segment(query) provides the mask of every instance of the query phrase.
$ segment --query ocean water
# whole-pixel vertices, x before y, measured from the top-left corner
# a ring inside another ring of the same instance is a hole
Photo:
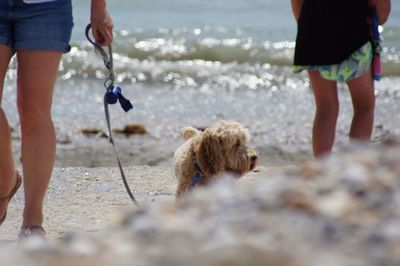
[[[293,74],[291,67],[295,43],[296,25],[291,12],[290,1],[274,0],[217,0],[211,1],[189,0],[108,0],[108,7],[114,22],[114,68],[118,85],[122,87],[125,95],[133,101],[134,109],[126,114],[117,106],[111,106],[112,124],[115,129],[131,123],[142,123],[154,137],[165,142],[180,143],[179,128],[186,125],[205,126],[219,119],[237,120],[250,129],[253,144],[262,149],[269,149],[274,153],[299,152],[303,151],[309,154],[311,149],[311,130],[314,111],[314,102],[306,74]],[[72,50],[63,57],[54,100],[53,114],[58,134],[77,141],[85,138],[78,130],[90,127],[105,129],[102,101],[104,90],[103,82],[107,73],[99,56],[84,37],[84,29],[89,20],[90,0],[73,0],[75,26],[71,42]],[[375,141],[388,133],[400,134],[399,106],[400,90],[400,5],[394,1],[392,14],[383,31],[384,45],[382,81],[376,83],[377,103],[374,136]],[[340,89],[340,114],[337,130],[337,144],[347,143],[347,134],[352,115],[351,103],[346,86],[342,85]],[[7,75],[3,104],[12,125],[19,124],[15,104],[15,61]]]

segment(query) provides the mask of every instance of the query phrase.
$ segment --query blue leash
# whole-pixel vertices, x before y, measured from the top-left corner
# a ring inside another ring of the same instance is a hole
[[[108,69],[109,73],[109,77],[105,80],[104,84],[106,91],[104,97],[104,108],[110,143],[112,144],[117,161],[122,179],[127,192],[130,198],[135,205],[139,205],[132,193],[129,186],[119,157],[116,149],[112,134],[111,127],[109,110],[108,105],[111,104],[115,104],[118,100],[124,112],[127,112],[134,107],[129,100],[125,98],[122,94],[122,89],[119,87],[114,85],[115,76],[113,70],[113,58],[112,47],[110,44],[108,47],[108,56],[102,47],[93,41],[89,36],[89,32],[91,29],[91,24],[88,24],[86,28],[85,33],[86,37],[90,43],[94,46],[101,55],[104,65]]]

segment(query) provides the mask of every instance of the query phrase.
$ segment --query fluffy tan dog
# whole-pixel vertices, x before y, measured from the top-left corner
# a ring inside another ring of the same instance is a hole
[[[249,147],[249,132],[242,125],[236,122],[220,121],[202,132],[192,127],[186,127],[181,130],[182,136],[187,141],[175,151],[173,163],[175,174],[178,180],[177,197],[178,197],[197,185],[205,185],[215,178],[220,174],[224,172],[230,172],[239,177],[255,168],[258,160],[256,151]]]

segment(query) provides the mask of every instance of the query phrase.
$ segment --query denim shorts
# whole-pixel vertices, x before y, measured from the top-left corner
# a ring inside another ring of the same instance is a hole
[[[67,52],[70,50],[69,40],[70,41],[73,24],[71,0],[51,0],[46,2],[35,0],[0,0],[0,43],[11,47],[14,51],[23,50],[33,50]]]

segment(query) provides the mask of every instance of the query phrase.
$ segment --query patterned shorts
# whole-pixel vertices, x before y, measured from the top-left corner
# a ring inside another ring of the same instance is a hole
[[[293,73],[298,73],[304,70],[315,70],[320,72],[321,77],[329,80],[333,80],[341,82],[346,82],[359,76],[366,72],[369,68],[371,64],[373,56],[373,51],[371,43],[368,42],[352,54],[345,60],[339,64],[329,65],[305,66],[301,66],[295,65],[293,69]]]

